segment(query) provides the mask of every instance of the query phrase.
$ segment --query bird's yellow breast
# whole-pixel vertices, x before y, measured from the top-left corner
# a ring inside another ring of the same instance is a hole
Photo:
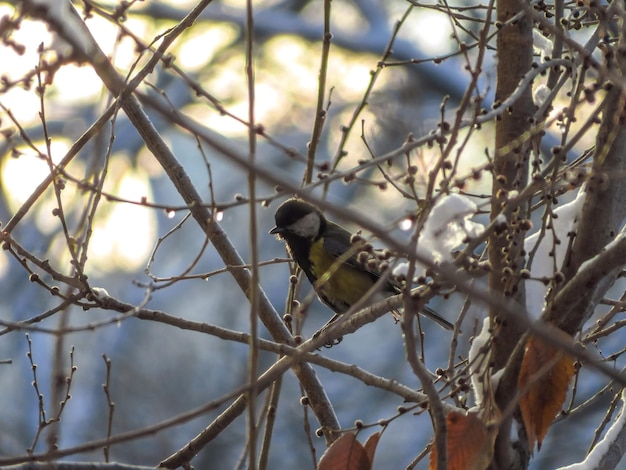
[[[317,280],[315,283],[315,288],[318,293],[328,298],[333,302],[340,302],[346,305],[346,309],[361,299],[374,283],[373,279],[368,273],[342,263],[336,258],[328,254],[323,245],[323,240],[321,239],[312,244],[310,252],[311,269],[314,276]]]

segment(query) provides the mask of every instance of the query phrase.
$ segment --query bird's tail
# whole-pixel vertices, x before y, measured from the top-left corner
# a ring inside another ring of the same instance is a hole
[[[434,310],[427,306],[423,306],[419,313],[432,320],[445,329],[450,330],[454,330],[454,325],[450,322],[444,318]],[[401,318],[401,312],[395,308],[391,313],[395,321],[399,322]]]

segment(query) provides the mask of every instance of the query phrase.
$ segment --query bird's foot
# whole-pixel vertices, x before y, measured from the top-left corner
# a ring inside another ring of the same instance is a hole
[[[324,348],[330,348],[334,346],[340,344],[343,339],[342,335],[340,337],[332,339],[326,341],[323,345]],[[320,336],[326,329],[327,325],[326,326],[322,328],[313,334],[314,339]]]

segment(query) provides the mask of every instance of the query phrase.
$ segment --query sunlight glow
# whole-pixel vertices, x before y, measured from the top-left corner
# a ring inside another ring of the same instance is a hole
[[[446,15],[432,11],[421,11],[419,15],[411,15],[407,22],[412,25],[403,29],[403,32],[408,35],[419,44],[421,49],[428,52],[429,56],[442,54],[450,51],[450,40],[451,31],[450,20]]]
[[[142,266],[150,252],[156,235],[156,213],[138,205],[126,203],[112,203],[105,216],[96,221],[90,249],[90,261],[99,267],[107,269],[117,267],[129,270],[133,270]],[[115,194],[122,198],[134,201],[140,201],[143,196],[148,200],[152,200],[152,193],[149,180],[138,171],[127,170],[122,178]]]
[[[62,102],[70,103],[75,102],[85,101],[96,98],[103,93],[103,86],[94,70],[90,67],[85,66],[79,67],[72,64],[68,64],[55,73],[54,89],[58,94],[57,98]]]
[[[39,122],[38,113],[40,109],[40,102],[36,94],[24,89],[15,87],[3,94],[0,103],[12,113],[15,118],[22,126]],[[12,127],[8,121],[3,120],[2,127]]]
[[[410,230],[413,225],[413,223],[411,219],[407,218],[400,221],[399,226],[400,229],[404,231]]]
[[[25,202],[35,189],[46,177],[50,173],[48,168],[44,161],[32,155],[24,155],[17,158],[6,158],[1,173],[5,197],[12,211],[17,210],[21,204]]]
[[[185,70],[192,71],[196,71],[209,63],[212,59],[216,52],[229,43],[234,39],[237,33],[236,28],[226,25],[216,25],[210,29],[191,35],[184,40],[176,55],[177,64]]]
[[[318,75],[315,68],[319,68],[319,60],[312,47],[300,39],[289,36],[279,36],[269,41],[267,45],[268,53],[267,51],[268,59],[272,60],[278,68],[282,71],[279,78],[285,83],[289,83],[291,85],[282,90],[289,93],[291,88],[300,90],[303,93],[310,93],[314,98],[318,85]]]
[[[24,154],[16,158],[5,158],[4,163],[0,169],[0,176],[4,190],[5,196],[11,210],[15,211],[23,204],[42,181],[51,173],[48,165],[45,161],[34,155],[33,150],[29,148],[21,148]],[[53,162],[57,163],[66,153],[69,147],[67,142],[60,140],[51,141],[51,154]],[[40,152],[45,152],[45,147],[43,143],[36,143]]]
[[[191,105],[184,109],[185,113],[193,117],[201,122],[208,128],[223,135],[232,137],[243,136],[247,135],[248,129],[245,125],[228,116],[223,116],[215,112],[205,105]],[[245,120],[248,112],[248,105],[244,100],[234,105],[228,106],[229,112]]]
[[[363,28],[367,28],[368,25],[359,8],[355,6],[357,2],[337,2],[332,5],[333,13],[331,16],[331,30],[340,29],[346,32],[356,33],[358,34]],[[316,9],[319,9],[319,5],[314,2],[310,2],[307,8],[314,14]]]
[[[329,81],[344,98],[348,100],[356,100],[361,98],[371,80],[371,76],[370,72],[376,65],[378,59],[373,56],[368,60],[362,57],[334,55],[330,58],[329,62],[330,68]],[[380,85],[387,80],[384,74],[379,79]]]
[[[51,41],[51,34],[44,23],[35,21],[25,20],[20,23],[20,28],[13,33],[12,36],[16,43],[24,46],[24,53],[18,54],[13,48],[5,47],[0,48],[0,63],[4,64],[2,70],[2,74],[11,80],[21,77],[38,63],[38,58],[37,49],[40,44],[49,45]],[[4,8],[0,8],[0,14],[5,15],[12,15]]]
[[[98,16],[94,16],[88,19],[86,23],[91,33],[102,50],[108,56],[112,56],[113,64],[120,69],[129,69],[136,61],[138,56],[136,51],[135,42],[132,38],[126,36],[118,41],[118,27],[114,24]],[[134,34],[139,37],[143,37],[154,32],[150,30],[147,22],[135,19],[130,16],[125,20],[125,27]]]

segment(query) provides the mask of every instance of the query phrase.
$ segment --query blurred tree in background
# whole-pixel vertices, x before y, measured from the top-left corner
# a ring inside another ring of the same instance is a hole
[[[623,2],[439,1],[131,1],[117,2],[25,0],[1,3],[0,162],[0,388],[0,466],[41,462],[49,469],[71,461],[170,468],[324,468],[360,454],[363,468],[381,468],[545,469],[582,462],[578,468],[617,468],[625,446],[623,327],[626,194],[626,14]],[[385,313],[390,305],[374,305],[350,314],[319,338],[309,339],[330,317],[269,231],[277,204],[296,193],[375,245],[371,261],[388,267],[405,289],[391,302],[405,311],[398,325]],[[427,303],[456,326],[451,333],[414,314]],[[319,350],[323,342],[344,336],[339,346]]]

